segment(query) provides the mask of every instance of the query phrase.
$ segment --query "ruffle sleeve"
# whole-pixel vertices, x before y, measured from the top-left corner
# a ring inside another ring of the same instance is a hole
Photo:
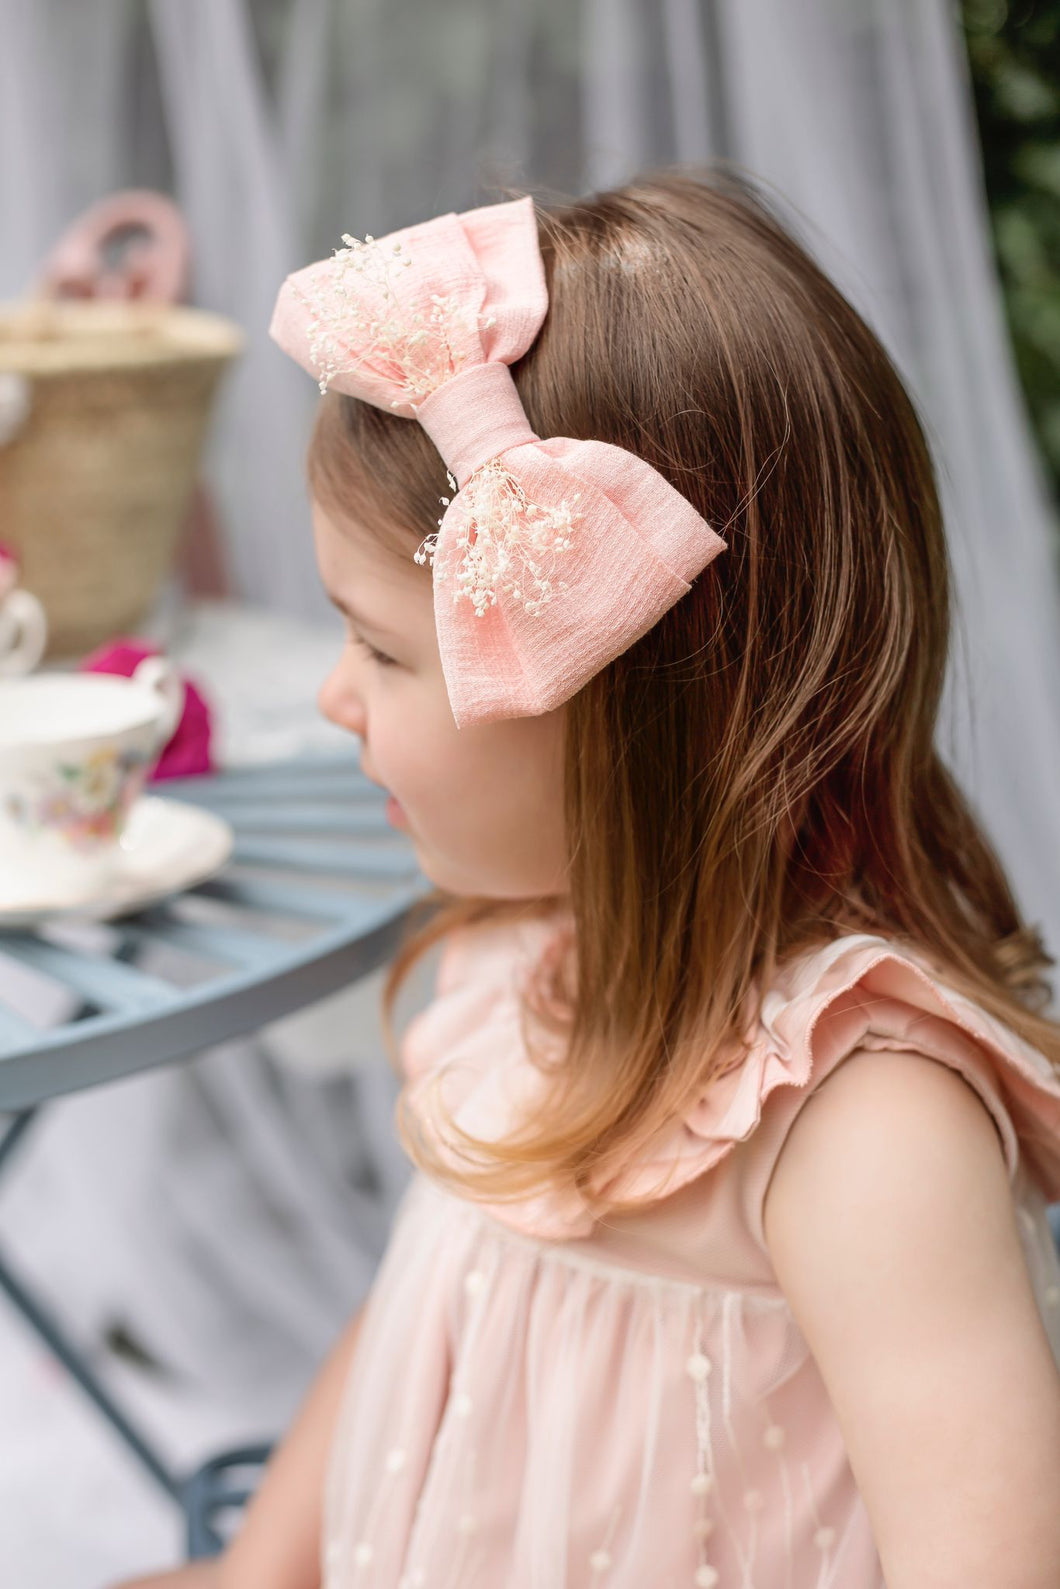
[[[1001,1022],[944,982],[917,952],[878,935],[847,935],[790,962],[766,992],[739,1065],[709,1084],[691,1108],[603,1189],[614,1198],[643,1205],[669,1196],[721,1163],[733,1149],[767,1126],[770,1152],[776,1153],[801,1104],[836,1066],[860,1046],[920,1052],[957,1070],[978,1093],[997,1125],[1011,1181],[1024,1163],[1047,1201],[1060,1201],[1060,1081],[1046,1057]],[[519,975],[542,938],[523,927],[503,940],[489,936],[454,948],[446,989],[419,1032],[410,1072],[420,1078],[409,1098],[435,1140],[444,1151],[444,1113],[485,1138],[510,1131],[545,1080],[524,1053],[517,1018]],[[491,1204],[490,1212],[508,1224],[541,1237],[568,1238],[588,1235],[595,1225],[580,1194],[574,1187],[523,1202]]]
[[[1060,1080],[1044,1054],[944,981],[917,952],[878,935],[848,935],[791,963],[765,995],[746,1058],[739,1068],[709,1086],[649,1161],[632,1167],[622,1194],[645,1200],[670,1194],[723,1161],[736,1146],[756,1137],[754,1185],[761,1191],[798,1112],[817,1086],[859,1047],[916,1052],[952,1067],[975,1089],[997,1126],[1011,1183],[1024,1170],[1047,1202],[1060,1200]],[[752,1231],[762,1246],[760,1197],[748,1209]]]

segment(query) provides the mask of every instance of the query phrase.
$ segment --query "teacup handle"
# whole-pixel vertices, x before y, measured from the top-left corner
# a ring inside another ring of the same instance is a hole
[[[29,673],[38,663],[43,655],[47,640],[47,621],[45,611],[39,599],[28,591],[16,587],[0,605],[0,617],[13,623],[15,631],[15,640],[7,650],[0,652],[0,675]]]
[[[185,685],[176,667],[170,659],[160,656],[152,656],[144,659],[138,664],[132,676],[133,681],[155,692],[160,698],[163,705],[163,712],[157,727],[156,750],[160,753],[174,733],[183,713],[185,701]]]

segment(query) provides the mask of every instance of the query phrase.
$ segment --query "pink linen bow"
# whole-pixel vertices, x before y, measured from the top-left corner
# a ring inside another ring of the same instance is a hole
[[[415,560],[432,562],[438,648],[456,725],[545,713],[571,697],[589,678],[629,647],[691,588],[690,582],[727,544],[664,477],[637,455],[607,442],[539,437],[530,428],[509,367],[529,349],[546,316],[548,299],[532,196],[447,215],[362,243],[348,236],[335,255],[287,276],[277,300],[269,332],[280,347],[327,386],[420,422],[447,463],[455,493]]]

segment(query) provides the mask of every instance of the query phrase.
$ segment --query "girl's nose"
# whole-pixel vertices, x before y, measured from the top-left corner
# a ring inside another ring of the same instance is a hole
[[[320,687],[317,698],[318,709],[325,718],[352,733],[363,733],[363,712],[358,693],[349,680],[344,679],[341,668],[335,668]]]

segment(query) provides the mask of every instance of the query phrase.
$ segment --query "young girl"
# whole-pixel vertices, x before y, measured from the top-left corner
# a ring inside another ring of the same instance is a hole
[[[385,1013],[418,955],[440,942],[436,997],[404,1033],[398,1127],[416,1167],[367,1305],[334,1348],[223,1559],[143,1582],[244,1589],[993,1589],[1056,1589],[1060,1577],[1060,1274],[1045,1209],[1060,1196],[1060,1027],[1045,1015],[1051,958],[1019,913],[999,862],[932,745],[950,622],[946,546],[927,449],[910,401],[872,332],[742,181],[666,172],[552,209],[524,197],[357,242],[283,284],[272,333],[325,387],[308,468],[321,576],[350,633],[320,706],[362,741],[364,773],[394,793],[389,809],[434,885],[433,915],[391,965]]]

